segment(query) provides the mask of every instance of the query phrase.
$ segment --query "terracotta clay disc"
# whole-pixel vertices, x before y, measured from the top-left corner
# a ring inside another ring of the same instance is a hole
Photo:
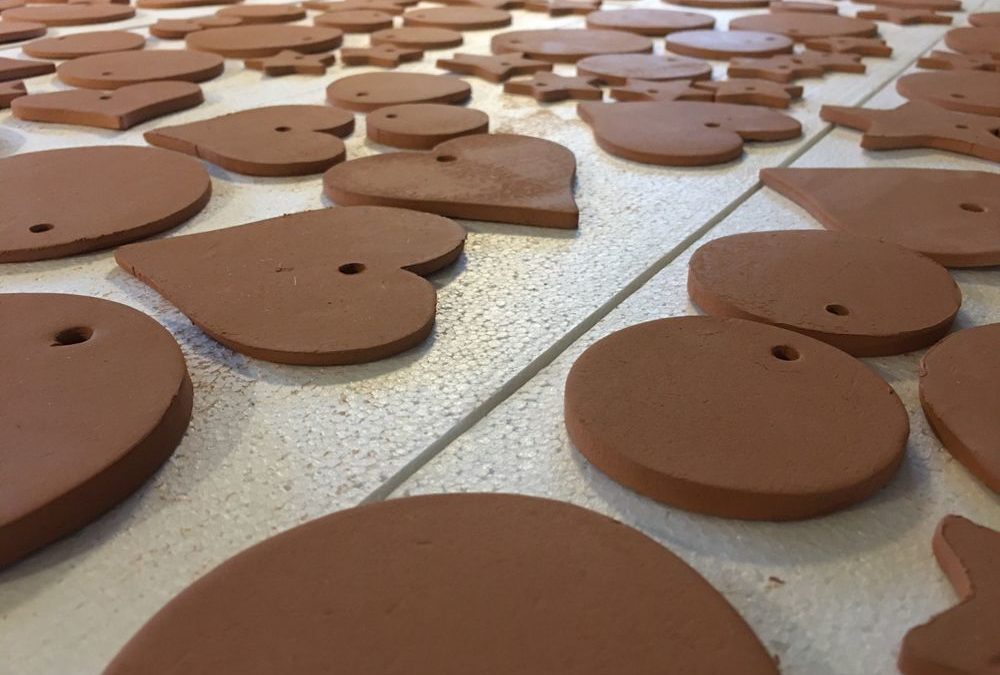
[[[183,437],[192,412],[192,387],[181,351],[168,331],[146,315],[118,303],[84,296],[52,294],[0,294],[0,342],[7,353],[19,355],[0,362],[0,422],[5,430],[0,445],[0,561],[0,568],[90,523],[134,492],[167,460]]]
[[[962,0],[858,0],[857,4],[870,5],[876,5],[888,7],[896,7],[906,9],[922,9],[946,12],[962,11]]]
[[[297,21],[306,18],[306,12],[299,4],[277,4],[273,5],[238,4],[218,10],[217,15],[228,17],[239,18],[243,24],[261,24],[284,23]]]
[[[1000,11],[993,12],[983,12],[970,14],[968,17],[968,21],[972,26],[979,27],[987,27],[1000,28]]]
[[[124,31],[92,31],[50,38],[45,38],[29,43],[22,48],[25,53],[36,58],[59,59],[72,59],[109,52],[129,51],[143,49],[146,39],[140,34]]]
[[[410,103],[463,103],[471,97],[471,87],[466,81],[453,77],[415,73],[378,72],[347,76],[336,80],[327,87],[327,99],[331,104],[351,110],[370,111],[386,106]]]
[[[371,34],[371,45],[383,45],[387,44],[399,47],[426,50],[445,49],[460,46],[463,42],[462,34],[451,29],[427,27],[406,27],[386,29]]]
[[[711,102],[715,98],[713,92],[693,87],[686,81],[662,82],[639,80],[629,80],[626,84],[612,88],[610,94],[613,99],[621,101],[702,101]]]
[[[306,2],[302,5],[310,9],[320,10],[325,13],[329,13],[345,11],[368,10],[377,11],[394,15],[400,15],[405,11],[402,3],[394,2],[391,0],[343,0],[336,2]]]
[[[908,352],[934,344],[947,333],[961,305],[961,293],[948,272],[934,261],[894,244],[820,230],[787,230],[729,235],[704,244],[694,254],[689,262],[688,290],[692,300],[707,314],[759,321],[790,329],[823,341],[856,356],[881,356]]]
[[[1000,28],[992,27],[962,27],[950,30],[945,35],[945,45],[957,52],[969,54],[987,53],[1000,59]]]
[[[236,4],[244,0],[136,0],[136,5],[141,8],[156,9],[170,9],[219,5],[225,5]]]
[[[447,140],[473,134],[488,133],[489,117],[482,111],[458,106],[430,103],[426,104],[408,104],[384,107],[368,114],[366,120],[367,137],[374,142],[398,148],[428,150]]]
[[[897,80],[896,89],[903,96],[912,100],[923,100],[944,108],[965,112],[1000,117],[1000,73],[969,70],[948,70],[934,72],[912,73]]]
[[[903,458],[909,427],[906,411],[891,387],[865,365],[834,347],[795,332],[755,322],[724,318],[688,316],[657,320],[623,329],[593,344],[577,359],[567,378],[565,394],[565,425],[576,448],[610,478],[644,495],[679,508],[724,517],[761,520],[784,520],[814,517],[850,506],[872,495],[891,479]]]
[[[211,52],[227,58],[251,58],[274,55],[285,50],[292,50],[304,53],[326,52],[340,47],[344,33],[336,28],[293,25],[241,25],[233,27],[209,29],[188,34],[185,38],[187,48],[203,52]]]
[[[286,672],[330,672],[370,675],[501,673],[566,673],[589,675],[613,673],[627,662],[630,674],[662,673],[665,662],[677,673],[720,675],[737,666],[741,675],[777,675],[777,666],[755,635],[728,602],[688,565],[645,535],[612,519],[564,502],[510,494],[444,494],[395,499],[335,513],[278,535],[230,559],[186,589],[147,623],[116,657],[104,675],[170,673],[170,655],[182,650],[186,668],[196,673],[221,668],[246,675]]]
[[[209,80],[221,75],[224,70],[224,60],[217,55],[181,50],[142,50],[135,51],[108,53],[84,57],[63,63],[57,69],[58,78],[70,86],[97,89],[114,89],[144,82],[167,80],[179,80],[191,82],[199,82]]]
[[[0,160],[0,201],[5,207],[0,213],[0,262],[24,262],[62,257],[115,246],[159,233],[187,221],[203,209],[212,193],[209,175],[196,160],[163,150],[126,146],[94,146],[19,154]]]
[[[0,82],[15,80],[22,80],[28,78],[35,77],[51,73],[55,71],[55,65],[47,61],[36,61],[20,59],[13,59],[0,57]]]
[[[184,39],[188,34],[211,28],[237,26],[243,24],[242,20],[232,17],[224,17],[214,15],[210,16],[193,17],[188,19],[160,19],[149,27],[150,34],[158,38],[175,40]]]
[[[143,137],[150,144],[198,157],[233,172],[257,176],[289,176],[321,173],[346,157],[345,147],[340,138],[350,135],[355,127],[353,114],[327,106],[305,105],[284,105],[251,109],[181,125],[161,128],[146,132]]]
[[[573,198],[572,187],[576,164],[574,155],[565,146],[535,137],[503,134],[476,134],[453,139],[436,146],[433,152],[397,152],[355,159],[333,167],[324,176],[324,192],[331,200],[342,205],[372,204],[416,209],[453,217],[547,227],[576,229],[579,213]]]
[[[800,1],[796,0],[772,0],[768,6],[769,12],[799,12],[829,14],[839,14],[838,7],[833,4]]]
[[[920,399],[928,422],[947,450],[994,492],[1000,493],[1000,417],[996,413],[996,401],[1000,399],[1000,363],[996,357],[1000,352],[1000,324],[995,323],[962,330],[950,335],[926,353],[920,366]]]
[[[433,285],[420,277],[450,265],[462,252],[466,232],[451,220],[412,211],[374,207],[320,209],[215,231],[134,244],[115,251],[119,265],[159,292],[212,338],[232,349],[258,359],[300,365],[338,365],[383,359],[416,346],[432,331],[437,296]]]
[[[662,0],[669,3],[669,4],[710,9],[743,9],[768,7],[770,0]]]
[[[47,26],[43,23],[24,21],[15,21],[6,17],[0,23],[0,44],[21,41],[42,36],[47,32]]]
[[[717,59],[727,59],[737,56],[747,56],[762,57],[793,52],[794,43],[790,38],[773,33],[742,30],[734,31],[699,30],[678,32],[666,37],[666,49],[674,53],[702,58]]]
[[[591,29],[605,29],[620,30],[644,35],[661,37],[676,31],[713,28],[715,24],[714,16],[698,13],[656,9],[617,9],[592,12],[586,16],[586,26]]]
[[[513,20],[510,13],[505,10],[471,6],[453,6],[447,7],[418,8],[410,10],[403,14],[403,23],[407,26],[448,28],[458,31],[491,29],[509,26]]]
[[[106,3],[92,4],[73,3],[56,5],[34,5],[16,8],[8,10],[3,13],[4,21],[36,22],[48,26],[71,26],[107,23],[124,20],[135,16],[135,9],[128,5]]]
[[[628,80],[635,79],[649,81],[700,80],[712,78],[712,65],[700,60],[668,55],[640,54],[626,54],[624,55],[604,55],[587,57],[577,62],[576,68],[579,75],[597,78],[605,83],[614,85],[625,84]]]
[[[558,63],[568,62],[574,63],[585,57],[606,54],[652,53],[653,44],[649,38],[622,31],[606,30],[582,30],[562,29],[560,30],[527,30],[502,33],[493,37],[491,41],[491,49],[493,53],[522,53],[529,58]]]
[[[386,68],[397,68],[401,63],[418,61],[423,58],[424,52],[418,49],[399,47],[389,44],[384,44],[371,47],[359,48],[352,48],[346,47],[340,50],[340,57],[343,64],[348,66],[365,65],[371,65]]]
[[[364,9],[330,12],[315,17],[314,21],[315,25],[330,26],[337,28],[347,33],[368,33],[393,27],[393,16],[383,11]]]
[[[731,31],[762,31],[784,35],[799,41],[815,38],[832,37],[872,37],[878,35],[878,27],[873,21],[836,15],[794,12],[749,15],[736,18],[730,21],[729,26]]]

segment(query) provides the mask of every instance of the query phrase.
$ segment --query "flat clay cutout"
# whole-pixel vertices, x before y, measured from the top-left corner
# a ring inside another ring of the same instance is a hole
[[[828,229],[895,243],[923,254],[948,267],[978,267],[1000,265],[1000,232],[995,224],[995,214],[1000,213],[1000,175],[988,172],[898,168],[844,169],[783,169],[764,169],[760,174],[764,184],[797,203]]]
[[[283,105],[246,110],[192,123],[156,129],[145,133],[144,138],[150,144],[195,156],[235,173],[257,176],[291,176],[317,174],[344,160],[346,150],[341,138],[350,135],[354,128],[354,117],[350,113],[326,106],[306,105]]]
[[[241,20],[242,24],[268,24],[293,22],[306,18],[306,12],[300,5],[294,4],[260,5],[244,4],[238,4],[218,10],[217,15],[226,17],[237,18]]]
[[[577,62],[577,73],[582,76],[597,78],[604,83],[616,85],[624,84],[633,79],[652,81],[691,80],[702,80],[710,78],[712,74],[712,66],[707,62],[695,59],[666,55],[642,54],[627,54],[625,55],[606,55],[587,57]]]
[[[134,492],[168,459],[185,434],[192,412],[192,386],[181,351],[170,333],[150,317],[129,307],[98,298],[60,294],[18,293],[0,295],[0,345],[18,358],[4,359],[0,369],[3,392],[0,420],[6,430],[0,454],[5,469],[0,479],[0,568],[91,523]]]
[[[324,175],[324,192],[333,202],[344,205],[372,204],[415,209],[452,217],[574,230],[578,225],[578,210],[573,198],[572,186],[576,164],[574,154],[562,145],[534,137],[503,134],[477,134],[446,141],[427,153],[399,152],[356,159],[332,168]]]
[[[359,65],[370,65],[393,69],[402,63],[420,61],[425,53],[419,49],[399,47],[394,45],[386,44],[363,48],[343,48],[340,52],[342,65],[352,66]]]
[[[863,73],[867,70],[859,55],[847,53],[829,53],[808,51],[798,54],[784,54],[761,59],[733,59],[730,63],[727,72],[730,77],[745,78],[759,78],[779,82],[789,82],[800,78],[821,77],[827,71],[840,72]]]
[[[727,59],[738,56],[750,56],[761,57],[789,53],[793,50],[794,42],[787,37],[773,33],[751,31],[747,30],[733,31],[700,30],[696,31],[685,31],[666,36],[666,49],[677,54],[712,59]]]
[[[588,460],[615,481],[643,495],[678,508],[723,517],[756,520],[788,520],[815,517],[845,508],[870,497],[893,477],[904,456],[909,427],[906,410],[890,386],[864,364],[840,350],[812,338],[774,326],[737,319],[689,316],[650,321],[618,331],[590,346],[573,364],[565,388],[565,423],[571,441]]]
[[[802,86],[774,82],[766,80],[749,78],[731,78],[726,80],[713,80],[693,83],[694,87],[708,90],[714,93],[713,100],[718,103],[727,103],[757,105],[775,108],[788,108],[793,100],[801,98],[803,91]]]
[[[642,35],[661,37],[673,32],[685,30],[710,29],[715,26],[715,18],[706,14],[657,9],[617,9],[597,11],[587,15],[586,24],[589,29],[604,29],[621,30]]]
[[[212,79],[222,74],[224,70],[224,60],[217,55],[183,50],[141,50],[93,55],[66,62],[57,67],[58,79],[71,86],[94,89],[114,89],[139,83],[165,80],[180,80],[190,82],[200,82]]]
[[[687,81],[662,82],[642,80],[630,80],[625,84],[611,89],[610,93],[612,98],[619,101],[701,101],[712,102],[715,97],[711,91],[695,88]]]
[[[217,54],[227,58],[251,58],[271,56],[286,50],[292,50],[304,53],[326,52],[335,49],[342,44],[343,32],[334,28],[278,24],[280,25],[243,25],[232,27],[208,29],[188,34],[185,39],[186,44],[189,49]]]
[[[502,33],[493,37],[491,41],[491,51],[497,54],[508,53],[522,53],[529,58],[556,63],[574,63],[589,56],[607,54],[652,53],[653,43],[649,38],[622,31],[561,29],[563,30],[525,30]]]
[[[374,142],[393,147],[418,150],[428,150],[450,139],[473,134],[488,133],[489,117],[482,111],[458,106],[429,103],[425,104],[408,104],[384,107],[370,113],[366,116],[366,130],[368,138]]]
[[[6,10],[3,14],[4,21],[12,21],[35,22],[48,26],[75,26],[115,22],[130,18],[135,15],[135,10],[131,6],[116,4],[96,4],[73,3],[58,5],[33,5]]]
[[[541,102],[552,102],[570,99],[583,100],[602,100],[604,91],[598,86],[599,80],[592,77],[574,77],[562,76],[549,72],[538,72],[530,79],[511,80],[505,83],[503,92],[511,94],[531,96]]]
[[[972,26],[979,27],[989,27],[1000,28],[1000,12],[981,12],[971,14],[967,17],[968,21]]]
[[[0,0],[0,12],[13,8],[23,6],[27,4],[26,0]]]
[[[50,62],[44,61],[37,61],[18,59],[13,59],[0,57],[0,82],[15,80],[20,80],[43,75],[55,72],[55,65]]]
[[[768,7],[770,0],[668,0],[669,4],[709,9],[743,9]]]
[[[334,53],[306,55],[294,51],[286,50],[272,56],[246,60],[244,63],[247,68],[261,71],[270,76],[280,76],[292,74],[302,74],[321,75],[325,74],[329,66],[336,62]]]
[[[512,19],[510,13],[504,10],[469,6],[454,6],[450,7],[419,8],[410,10],[403,14],[403,22],[405,26],[449,28],[457,31],[490,29],[510,26]]]
[[[587,102],[578,105],[578,114],[593,130],[598,145],[611,154],[641,163],[674,166],[699,166],[723,163],[741,157],[745,140],[770,141],[791,139],[801,135],[801,125],[796,119],[770,109],[754,106],[715,103],[650,101],[630,103],[607,103]]]
[[[934,344],[947,333],[961,305],[961,293],[946,269],[928,258],[894,244],[821,230],[789,230],[774,232],[756,232],[723,237],[700,246],[689,262],[688,291],[692,299],[706,314],[764,322],[802,333],[857,356],[883,356],[909,352]]]
[[[326,13],[364,10],[377,11],[393,15],[401,15],[405,10],[403,4],[386,0],[342,0],[337,2],[304,2],[303,6],[310,9],[320,10]]]
[[[804,40],[804,44],[807,49],[823,52],[839,53],[878,57],[890,57],[893,51],[884,40],[877,38],[838,37],[834,38],[816,38]]]
[[[456,53],[450,58],[439,59],[436,63],[437,68],[456,73],[475,76],[496,83],[505,81],[515,76],[530,75],[539,72],[553,70],[553,65],[543,61],[525,58],[522,54],[514,53],[494,55],[482,55],[463,53]]]
[[[947,25],[952,23],[952,17],[929,10],[915,9],[908,9],[878,6],[871,10],[863,10],[856,13],[856,18],[885,21],[900,25],[934,24]]]
[[[997,660],[996,620],[1000,607],[1000,581],[998,575],[1000,556],[1000,533],[955,515],[948,515],[940,523],[933,538],[933,551],[939,565],[961,600],[959,604],[933,617],[926,623],[910,630],[904,637],[897,666],[904,675],[937,675],[943,673],[961,673],[991,675],[996,672]]]
[[[31,95],[18,99],[12,106],[13,116],[25,120],[87,126],[119,130],[124,130],[148,120],[197,106],[205,100],[199,85],[180,81],[163,81],[132,85],[110,92],[78,89]]]
[[[56,59],[73,59],[102,53],[137,50],[142,49],[145,45],[145,38],[138,34],[125,31],[92,31],[77,34],[37,40],[22,47],[23,51],[30,56],[37,58]]]
[[[442,494],[396,499],[341,511],[277,535],[228,560],[182,592],[147,623],[114,659],[104,675],[169,673],[171,655],[180,650],[190,671],[211,671],[221,664],[243,675],[260,675],[289,671],[389,675],[409,673],[562,673],[571,654],[573,675],[613,673],[626,662],[631,673],[661,673],[666,662],[675,673],[718,675],[737,667],[742,675],[777,675],[778,667],[755,635],[724,597],[682,560],[640,532],[604,516],[564,502],[511,494]]]
[[[553,17],[558,17],[572,15],[588,15],[598,10],[601,5],[601,0],[526,0],[524,7],[527,11],[543,12]]]
[[[778,13],[758,14],[739,17],[730,21],[729,26],[731,31],[759,31],[782,34],[798,41],[812,38],[833,37],[876,37],[879,29],[876,24],[868,20],[842,16],[799,12],[801,13]]]
[[[5,109],[10,107],[13,100],[28,94],[24,81],[19,81],[8,82],[0,83],[0,109]]]
[[[925,101],[950,110],[1000,117],[1000,73],[985,72],[970,70],[952,70],[946,71],[914,73],[901,77],[896,84],[896,91],[908,99]]]
[[[945,70],[973,70],[1000,71],[1000,61],[989,55],[960,54],[935,50],[927,56],[920,57],[917,63],[918,67],[926,69]]]
[[[43,36],[47,31],[47,26],[43,23],[27,21],[17,21],[5,16],[0,23],[0,44],[16,42]]]
[[[188,34],[211,28],[216,28],[237,26],[243,24],[242,20],[234,17],[205,16],[186,19],[171,20],[167,19],[161,19],[154,24],[150,26],[149,30],[152,35],[162,39],[184,39]]]
[[[151,148],[126,146],[94,146],[27,153],[0,159],[0,203],[5,204],[0,216],[0,263],[36,261],[68,256],[111,247],[150,236],[178,226],[198,214],[210,200],[211,186],[209,176],[199,162],[179,154]],[[45,199],[26,200],[23,195],[38,194],[38,185],[45,185]]]
[[[805,13],[838,14],[838,6],[830,4],[792,0],[773,0],[768,6],[769,12],[801,12]]]
[[[1000,126],[1000,118],[948,110],[923,101],[910,101],[894,109],[870,109],[823,105],[819,116],[825,121],[863,131],[861,147],[871,150],[886,150],[920,148],[934,148],[1000,162],[1000,139],[995,132]]]
[[[372,45],[390,44],[399,47],[411,48],[425,50],[445,49],[460,46],[463,42],[462,34],[449,29],[425,27],[406,27],[381,30],[371,34],[371,41]]]
[[[385,29],[392,28],[394,24],[392,15],[382,11],[367,9],[328,12],[315,17],[314,21],[315,25],[331,26],[339,29],[347,33],[369,33]]]
[[[154,9],[169,9],[195,7],[218,5],[226,5],[235,4],[244,0],[137,0],[136,5],[141,8]]]
[[[116,259],[120,266],[163,295],[209,336],[229,348],[257,359],[297,365],[343,365],[381,360],[419,345],[432,332],[437,295],[433,285],[420,277],[450,265],[462,252],[466,232],[452,220],[407,210],[375,207],[321,209],[203,233],[140,243],[117,249]]]
[[[897,7],[907,9],[924,9],[948,12],[957,11],[961,11],[962,7],[961,0],[859,0],[858,4],[873,5],[877,5],[889,7]]]
[[[996,58],[1000,58],[1000,28],[988,27],[963,27],[952,29],[945,34],[945,45],[957,52],[969,54],[989,54]]]
[[[327,87],[327,100],[333,105],[350,110],[361,111],[371,111],[386,106],[410,103],[463,103],[471,98],[471,86],[463,80],[446,76],[412,73],[378,72],[347,76],[336,80]]]

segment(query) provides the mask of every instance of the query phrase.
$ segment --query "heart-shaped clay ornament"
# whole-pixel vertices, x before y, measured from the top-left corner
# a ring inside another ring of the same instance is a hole
[[[204,233],[158,240],[119,248],[115,257],[122,267],[161,293],[205,332],[223,345],[252,357],[282,363],[306,365],[334,365],[366,362],[385,358],[418,345],[428,336],[434,324],[436,297],[434,286],[420,277],[449,265],[462,253],[466,231],[446,218],[407,210],[375,207],[321,209]]]
[[[416,209],[453,217],[547,227],[574,229],[578,226],[578,211],[571,188],[576,167],[574,154],[562,145],[534,137],[503,134],[479,134],[448,140],[427,153],[399,152],[356,159],[331,168],[323,177],[326,196],[340,204],[374,204]]]
[[[124,305],[91,297],[55,294],[0,294],[0,347],[17,358],[0,359],[0,423],[4,429],[0,444],[0,568],[90,523],[139,488],[170,456],[186,431],[192,408],[192,386],[181,351],[169,332],[149,317]]]
[[[70,86],[95,89],[116,89],[124,86],[146,82],[168,80],[181,80],[191,82],[200,82],[212,79],[222,74],[224,70],[224,60],[217,55],[183,50],[141,50],[98,54],[84,57],[63,63],[57,69],[57,77]]]
[[[795,118],[767,108],[747,105],[685,101],[644,101],[624,103],[585,102],[578,105],[578,115],[592,127],[598,144],[612,154],[641,163],[678,166],[693,166],[717,164],[740,158],[745,140],[772,141],[796,138],[801,134],[801,125]]]
[[[393,105],[424,103],[445,103],[450,104],[463,103],[471,97],[471,85],[459,78],[421,73],[374,72],[338,78],[327,87],[327,99],[333,105],[350,110],[369,111]]]
[[[291,50],[303,53],[326,52],[340,47],[343,39],[343,31],[331,27],[273,24],[254,24],[230,27],[214,28],[190,33],[184,38],[188,49],[204,52],[210,52],[228,58],[252,58],[272,56],[282,51]]]
[[[354,115],[328,106],[288,105],[252,109],[177,126],[165,127],[146,132],[144,137],[150,144],[196,156],[233,172],[257,176],[288,176],[320,173],[345,158],[346,150],[341,138],[348,136],[354,130]]]

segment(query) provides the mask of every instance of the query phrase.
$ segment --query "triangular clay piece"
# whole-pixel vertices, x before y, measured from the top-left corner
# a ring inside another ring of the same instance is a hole
[[[257,176],[289,176],[321,173],[345,158],[346,150],[340,138],[350,135],[354,128],[354,115],[328,106],[300,105],[257,108],[181,125],[156,129],[145,133],[145,138],[150,144],[196,156],[233,172]]]
[[[427,153],[397,152],[356,159],[331,168],[324,176],[325,195],[340,205],[373,204],[416,209],[453,217],[547,227],[574,229],[578,226],[578,210],[573,197],[572,187],[576,164],[573,153],[557,143],[533,137],[503,134],[478,134],[449,140]]]
[[[611,154],[642,163],[677,166],[696,166],[717,164],[737,159],[742,155],[745,140],[767,141],[787,140],[801,136],[801,125],[795,118],[764,107],[733,104],[690,102],[663,102],[651,101],[628,103],[582,103],[578,105],[578,115],[592,127],[598,144]]]
[[[0,83],[0,110],[9,108],[14,100],[23,96],[27,95],[27,90],[23,81],[13,81],[11,82]]]
[[[940,675],[947,673],[978,675],[993,675],[997,672],[998,652],[997,618],[1000,614],[1000,532],[977,524],[961,516],[949,515],[940,522],[933,539],[933,552],[941,569],[961,599],[960,603],[934,617],[926,623],[910,630],[903,639],[898,665],[903,675]]]
[[[1000,228],[996,227],[995,214],[1000,213],[1000,174],[988,172],[903,168],[822,169],[802,168],[772,168],[760,172],[764,184],[797,203],[827,228],[891,242],[922,253],[948,267],[975,267],[1000,265]]]
[[[122,247],[115,253],[119,265],[159,292],[217,342],[249,356],[275,362],[304,365],[339,365],[380,360],[414,347],[428,337],[434,322],[437,295],[433,285],[420,277],[450,265],[461,253],[465,238],[464,229],[446,218],[407,210],[373,207],[321,209],[203,233]]]
[[[55,64],[48,61],[37,61],[18,59],[13,59],[0,57],[0,82],[15,80],[21,80],[55,72]]]

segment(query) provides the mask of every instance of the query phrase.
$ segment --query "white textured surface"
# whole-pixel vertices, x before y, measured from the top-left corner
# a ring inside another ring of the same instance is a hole
[[[424,451],[429,455],[489,403],[504,397],[596,314],[618,301],[616,296],[684,246],[716,216],[755,187],[758,168],[784,163],[824,129],[816,114],[821,103],[853,104],[874,91],[943,34],[942,26],[901,28],[886,24],[883,31],[897,51],[893,59],[866,59],[870,73],[804,81],[807,98],[791,110],[804,124],[803,140],[751,146],[741,162],[700,170],[657,168],[616,160],[597,149],[570,102],[544,107],[527,98],[500,95],[500,87],[472,78],[473,105],[490,113],[494,130],[539,135],[568,145],[578,157],[577,199],[582,213],[580,231],[567,232],[471,222],[466,256],[454,267],[432,277],[440,289],[436,334],[418,350],[372,365],[324,369],[281,366],[248,359],[219,347],[151,291],[116,268],[108,251],[59,261],[0,266],[2,291],[64,291],[101,296],[136,306],[163,322],[181,341],[195,385],[195,412],[190,430],[174,457],[138,495],[87,529],[0,574],[0,673],[96,673],[128,637],[171,596],[209,568],[253,542],[294,524],[359,502]],[[413,491],[487,489],[531,492],[574,501],[617,514],[657,535],[714,581],[793,667],[789,672],[871,673],[864,655],[880,654],[876,638],[894,647],[901,629],[869,615],[876,610],[895,617],[940,605],[947,596],[933,568],[922,561],[919,569],[938,594],[922,606],[879,590],[873,597],[842,592],[847,560],[879,566],[865,557],[900,539],[895,530],[916,531],[923,517],[892,515],[872,523],[855,512],[810,526],[749,526],[688,516],[646,503],[587,471],[563,440],[560,396],[565,370],[584,342],[579,343],[451,447],[405,488]],[[55,147],[112,142],[142,144],[142,131],[270,103],[323,103],[323,89],[333,78],[370,69],[336,66],[324,77],[265,78],[229,60],[225,76],[204,84],[207,102],[196,109],[147,123],[124,133],[21,122],[0,111],[0,156]],[[212,169],[215,195],[204,213],[167,236],[213,229],[322,206],[319,177],[260,180]],[[686,310],[680,259],[585,339],[640,320]],[[773,196],[758,195],[736,213],[749,229],[778,226],[776,211],[796,214]],[[769,573],[791,578],[797,568],[819,575],[835,606],[791,584],[773,593],[760,592]],[[879,504],[932,499],[915,467],[909,468]],[[833,162],[858,163],[857,134],[837,131],[835,150],[812,150],[803,160],[829,152]],[[514,29],[538,26],[582,26],[582,18],[555,19],[516,11]],[[93,28],[149,25],[157,16],[206,15],[213,7],[165,12],[140,11],[135,20]],[[358,131],[348,142],[349,158],[386,150],[365,142],[361,117]],[[485,53],[493,31],[468,33],[462,51]],[[434,73],[433,61],[447,49],[401,69]],[[46,76],[27,82],[33,92],[63,87]],[[151,41],[150,48],[177,48],[181,43]],[[806,618],[827,617],[815,633]],[[364,45],[364,36],[350,36],[347,44]],[[924,557],[927,532],[917,536]],[[751,212],[764,199],[771,210]],[[19,56],[18,48],[7,48],[0,55]],[[628,5],[661,6],[652,0]],[[965,477],[952,467],[955,482]]]

